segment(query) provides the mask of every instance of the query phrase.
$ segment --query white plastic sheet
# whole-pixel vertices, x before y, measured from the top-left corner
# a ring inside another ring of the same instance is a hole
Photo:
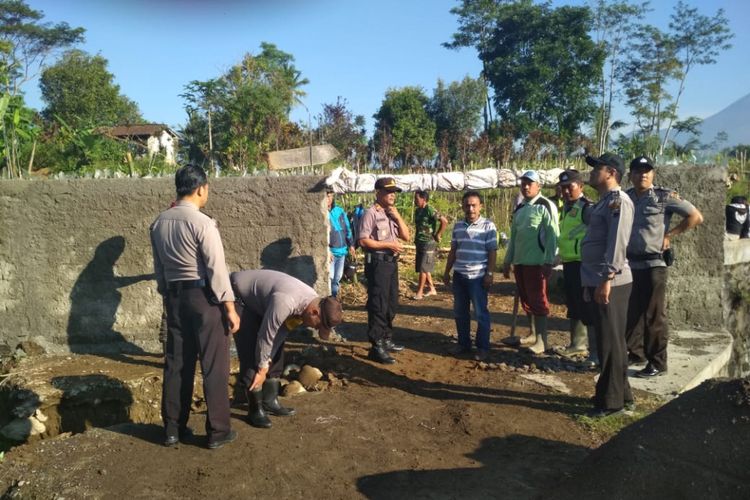
[[[405,191],[412,192],[418,190],[437,191],[460,191],[471,189],[511,188],[519,185],[519,178],[528,170],[492,169],[492,168],[477,170],[434,173],[435,174],[405,174],[401,175],[375,174],[368,173],[362,174],[357,174],[342,167],[337,167],[326,180],[326,185],[331,188],[337,193],[362,193],[374,191],[374,186],[377,179],[381,177],[393,177],[400,188]],[[561,168],[555,168],[548,170],[537,170],[542,184],[548,186],[556,184],[560,173],[565,170]]]

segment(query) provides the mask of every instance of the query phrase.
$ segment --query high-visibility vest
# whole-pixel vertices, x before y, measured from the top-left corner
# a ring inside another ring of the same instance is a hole
[[[570,262],[581,261],[581,243],[586,233],[586,226],[583,221],[583,212],[585,207],[591,203],[583,196],[574,203],[572,208],[568,211],[563,210],[560,225],[560,235],[558,239],[558,251],[562,262]]]

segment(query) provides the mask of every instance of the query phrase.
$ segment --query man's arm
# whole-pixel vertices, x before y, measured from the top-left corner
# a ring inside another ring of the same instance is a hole
[[[202,230],[197,232],[199,246],[206,268],[208,283],[218,301],[222,303],[226,314],[228,333],[235,334],[239,329],[240,319],[236,312],[234,304],[235,298],[231,285],[225,259],[223,245],[215,221],[211,221],[203,226]]]
[[[623,270],[626,260],[626,252],[632,229],[634,213],[632,204],[629,204],[623,201],[620,206],[618,214],[612,214],[608,219],[609,222],[607,246],[605,252],[605,265],[600,277],[600,283],[596,288],[594,294],[594,301],[601,304],[608,304],[611,287],[611,282],[619,271]]]
[[[410,231],[408,226],[400,214],[395,206],[385,208],[386,215],[393,220],[397,224],[398,230],[397,237],[404,241],[410,241]]]
[[[250,390],[254,390],[262,386],[264,382],[272,360],[283,340],[280,336],[285,336],[287,332],[283,325],[286,320],[291,314],[293,310],[293,305],[286,296],[282,296],[275,294],[270,300],[270,305],[265,312],[258,331],[257,342],[255,348],[255,358],[258,363],[255,369],[255,375],[251,384]]]
[[[444,284],[449,287],[451,279],[451,274],[450,274],[456,259],[456,246],[455,242],[451,242],[451,248],[448,255],[445,269],[443,277]]]
[[[166,296],[167,292],[166,280],[163,265],[157,248],[152,226],[150,233],[150,237],[152,248],[153,261],[155,276],[157,283],[157,290],[162,296]]]
[[[680,223],[665,233],[662,250],[670,249],[670,239],[695,227],[703,222],[703,217],[701,213],[697,208],[693,207],[693,209],[687,216],[682,219]]]
[[[439,215],[438,219],[439,223],[439,226],[437,231],[434,235],[433,237],[436,242],[439,243],[441,238],[442,234],[447,226],[448,222],[447,218],[443,215]]]
[[[487,271],[486,272],[483,281],[483,287],[488,290],[494,279],[494,270],[496,267],[496,263],[497,249],[488,251]]]

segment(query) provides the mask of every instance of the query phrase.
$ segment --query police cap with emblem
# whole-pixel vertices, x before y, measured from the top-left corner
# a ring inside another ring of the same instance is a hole
[[[389,192],[402,192],[402,190],[397,186],[394,178],[390,177],[384,177],[377,180],[375,184],[375,190],[383,190]]]
[[[605,166],[613,168],[620,173],[621,177],[625,175],[625,170],[623,161],[619,156],[611,153],[605,153],[599,157],[586,156],[585,160],[588,165],[595,168]]]
[[[559,180],[558,185],[563,186],[568,185],[572,183],[577,183],[583,185],[584,183],[583,179],[579,171],[573,169],[569,169],[562,172],[559,176]]]
[[[630,162],[629,168],[631,172],[637,169],[654,169],[654,163],[649,157],[645,156],[639,156],[635,158]]]

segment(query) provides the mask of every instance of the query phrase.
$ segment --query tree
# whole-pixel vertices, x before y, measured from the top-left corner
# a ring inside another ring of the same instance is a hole
[[[429,114],[436,126],[436,141],[440,150],[440,165],[444,167],[449,160],[458,161],[465,167],[473,139],[480,124],[482,111],[486,98],[486,87],[481,80],[471,78],[467,76],[460,82],[451,82],[447,87],[442,80],[438,80],[428,107]]]
[[[593,29],[596,41],[605,53],[603,73],[599,83],[599,104],[595,121],[596,154],[600,154],[609,149],[609,136],[613,128],[613,123],[612,113],[614,101],[622,96],[621,87],[619,82],[623,77],[623,73],[629,52],[629,40],[633,39],[636,33],[640,22],[648,10],[646,2],[638,5],[618,0],[595,0],[592,7],[593,15]]]
[[[624,75],[624,83],[627,103],[631,109],[631,113],[635,118],[642,137],[657,136],[657,145],[660,140],[663,121],[675,116],[676,109],[671,102],[672,97],[668,90],[670,81],[678,77],[680,73],[680,65],[676,55],[676,47],[673,39],[666,33],[651,25],[644,25],[639,28],[631,57],[627,63]],[[652,156],[660,151],[658,145],[656,150],[648,151]]]
[[[40,80],[41,97],[47,103],[41,115],[50,122],[55,121],[56,117],[62,118],[71,128],[109,126],[143,122],[136,104],[120,93],[120,86],[114,83],[114,77],[107,69],[108,61],[100,55],[92,56],[80,50],[71,50],[64,53],[57,63],[43,70]]]
[[[32,9],[21,0],[0,0],[0,94],[0,107],[4,107],[2,115],[3,165],[9,177],[20,176],[21,168],[20,152],[25,149],[26,144],[31,140],[29,169],[33,163],[34,152],[36,148],[35,118],[34,113],[25,106],[21,89],[24,83],[35,77],[38,71],[43,65],[47,57],[59,50],[83,40],[84,28],[72,28],[66,23],[51,24],[42,22],[43,16],[42,12]]]
[[[376,120],[376,146],[380,151],[383,140],[388,140],[386,134],[389,130],[392,141],[392,152],[394,158],[399,158],[401,166],[405,167],[418,163],[431,160],[435,152],[435,124],[427,113],[428,98],[420,87],[411,87],[407,86],[399,89],[389,89],[378,111],[374,116]],[[381,166],[386,167],[381,156]]]
[[[319,134],[323,142],[331,143],[342,155],[346,159],[358,166],[365,160],[367,142],[364,116],[356,116],[349,110],[347,101],[339,96],[334,104],[324,104],[319,127]]]
[[[577,133],[582,123],[589,121],[596,107],[593,100],[596,83],[600,78],[604,53],[593,41],[587,32],[591,22],[591,11],[585,7],[560,7],[553,10],[549,4],[536,5],[530,0],[520,0],[514,3],[498,7],[495,25],[490,38],[480,55],[487,68],[486,73],[494,92],[495,107],[502,120],[510,122],[520,139],[535,129],[557,135],[565,142],[571,140]]]
[[[194,81],[186,85],[183,97],[186,102],[185,107],[189,120],[183,132],[188,131],[191,139],[198,142],[183,144],[193,154],[199,153],[206,158],[210,151],[218,152],[215,157],[222,166],[244,173],[250,165],[260,165],[264,160],[264,153],[296,142],[299,128],[289,126],[289,112],[305,94],[300,88],[308,82],[294,66],[293,56],[278,49],[275,45],[263,42],[259,55],[246,54],[241,61],[218,78],[202,82]]]
[[[0,0],[0,40],[8,42],[11,48],[8,52],[2,54],[3,62],[9,71],[9,78],[6,87],[12,95],[18,95],[23,84],[36,76],[37,72],[44,64],[47,57],[56,51],[83,41],[85,29],[81,28],[72,28],[65,22],[54,24],[41,22],[43,18],[43,12],[32,9],[23,0]]]
[[[698,13],[698,9],[690,7],[681,0],[676,5],[669,24],[677,57],[680,65],[680,71],[678,75],[679,87],[674,102],[675,116],[669,116],[666,129],[661,146],[660,153],[664,148],[668,141],[673,122],[676,118],[676,112],[679,107],[680,99],[685,89],[685,82],[693,66],[715,64],[719,53],[732,47],[729,41],[734,36],[728,28],[728,21],[721,8],[712,18]]]
[[[513,0],[462,0],[461,5],[453,8],[449,11],[458,17],[459,28],[452,36],[452,41],[443,43],[444,47],[455,50],[465,47],[475,47],[479,53],[483,53],[490,40],[490,35],[501,5],[508,3]],[[483,63],[482,80],[485,86],[484,117],[484,130],[488,133],[492,117],[487,76],[487,61],[480,57]]]

